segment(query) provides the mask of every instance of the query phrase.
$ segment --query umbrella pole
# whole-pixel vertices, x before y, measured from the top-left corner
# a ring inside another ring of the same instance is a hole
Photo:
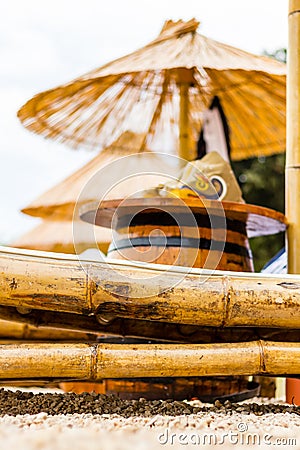
[[[192,152],[190,147],[189,130],[189,84],[185,82],[180,84],[180,100],[179,123],[179,157],[180,157],[186,160],[193,160],[195,156]]]
[[[289,16],[288,20],[289,30],[288,53],[287,88],[287,137],[286,160],[286,214],[289,224],[287,236],[288,258],[288,272],[294,274],[300,273],[300,200],[299,196],[300,188],[300,91],[300,0],[289,0]],[[286,384],[286,393],[288,402],[294,400],[296,404],[300,404],[300,380],[287,379]]]

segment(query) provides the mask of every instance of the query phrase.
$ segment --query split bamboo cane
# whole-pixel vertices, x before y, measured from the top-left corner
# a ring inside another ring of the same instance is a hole
[[[239,375],[273,375],[300,374],[300,349],[298,343],[289,343],[262,341],[242,343],[184,345],[156,344],[137,344],[133,345],[119,344],[75,344],[51,343],[27,344],[21,343],[4,345],[0,344],[0,379],[10,380],[17,379],[72,379],[99,380],[109,378],[169,377],[222,376],[234,374]]]
[[[23,313],[29,313],[31,309],[37,309],[87,315],[93,314],[107,323],[116,318],[122,318],[216,327],[231,327],[240,326],[263,327],[300,328],[300,275],[267,276],[260,274],[225,272],[217,271],[203,282],[202,271],[198,269],[191,270],[189,274],[178,269],[167,271],[166,266],[150,265],[146,269],[139,265],[118,263],[79,263],[75,257],[66,259],[50,256],[42,252],[28,252],[2,248],[0,252],[0,304],[4,306],[13,306]],[[166,284],[173,287],[166,289]]]
[[[0,339],[15,339],[30,340],[65,341],[92,341],[97,339],[97,334],[90,333],[74,330],[61,329],[48,327],[38,328],[27,323],[21,323],[2,320],[0,318]]]

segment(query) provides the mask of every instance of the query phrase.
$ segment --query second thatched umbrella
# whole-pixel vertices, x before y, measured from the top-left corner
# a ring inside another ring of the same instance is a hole
[[[135,193],[150,188],[168,180],[170,175],[177,175],[177,158],[174,158],[172,166],[166,162],[162,155],[147,151],[140,151],[144,141],[144,135],[127,131],[121,135],[119,139],[100,153],[85,165],[36,199],[29,205],[21,210],[26,214],[53,221],[70,221],[79,219],[77,213],[81,205],[94,201],[100,201],[102,194],[104,199],[122,198]],[[107,229],[96,227],[97,236],[107,236]]]
[[[102,252],[106,253],[112,238],[111,230],[104,228],[97,227],[94,231],[95,235],[95,239],[86,239],[89,234],[85,231],[92,225],[82,222],[76,223],[78,238],[75,246],[73,235],[73,225],[72,221],[56,221],[44,220],[42,223],[36,226],[10,244],[11,246],[19,248],[45,251],[72,254],[78,252],[80,253],[97,245]],[[81,233],[82,239],[79,238]]]
[[[44,136],[64,142],[74,147],[80,146],[101,149],[109,145],[128,129],[145,135],[143,146],[151,150],[160,150],[177,154],[188,159],[195,159],[196,144],[201,126],[202,115],[216,95],[220,100],[231,131],[231,158],[235,160],[285,151],[285,65],[269,58],[255,55],[207,38],[197,33],[198,22],[193,19],[187,22],[166,22],[159,36],[143,48],[103,66],[59,87],[40,93],[26,103],[18,113],[20,119],[27,128]]]

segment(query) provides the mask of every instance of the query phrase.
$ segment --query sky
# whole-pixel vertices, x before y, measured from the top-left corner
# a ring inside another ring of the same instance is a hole
[[[16,116],[17,110],[36,93],[61,84],[145,45],[157,36],[165,20],[190,19],[194,17],[200,22],[200,33],[225,43],[259,54],[265,50],[270,52],[287,46],[287,0],[252,0],[248,2],[237,0],[136,0],[111,0],[106,2],[99,0],[53,0],[49,1],[33,0],[10,0],[0,2],[0,162],[1,166],[0,189],[0,244],[8,243],[37,224],[39,220],[21,214],[18,210],[91,159],[95,154],[84,150],[73,150],[34,134],[23,128]]]

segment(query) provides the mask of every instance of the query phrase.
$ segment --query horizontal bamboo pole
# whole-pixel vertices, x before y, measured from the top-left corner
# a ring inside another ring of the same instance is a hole
[[[31,340],[64,341],[91,341],[96,340],[97,336],[96,334],[80,332],[81,331],[72,330],[60,329],[48,327],[38,328],[29,324],[25,323],[21,323],[8,321],[0,319],[0,339],[6,338],[15,339]]]
[[[98,380],[108,378],[169,377],[222,376],[233,375],[291,375],[300,373],[300,348],[298,344],[292,343],[255,341],[246,343],[182,345],[158,344],[138,344],[133,345],[119,344],[65,344],[59,343],[53,344],[24,344],[24,343],[0,345],[0,379],[10,380],[17,379],[75,379]]]
[[[0,319],[5,319],[0,322],[0,337],[10,337],[30,339],[49,339],[93,341],[101,335],[108,335],[120,338],[141,338],[167,342],[190,343],[243,342],[257,340],[267,340],[287,342],[300,342],[300,329],[237,327],[231,327],[223,328],[169,323],[129,319],[116,319],[105,325],[98,322],[95,316],[86,316],[75,314],[38,310],[33,310],[25,315],[20,313],[13,307],[0,306]],[[7,325],[2,326],[3,322]]]
[[[177,268],[167,271],[169,266],[147,265],[116,263],[81,263],[75,258],[60,258],[41,252],[28,252],[2,248],[0,252],[0,305],[13,306],[26,313],[32,308],[37,309],[89,315],[93,314],[103,321],[109,321],[119,317],[123,318],[217,327],[236,327],[234,326],[300,328],[300,275],[286,275],[274,276],[259,274],[228,272],[217,272],[203,280],[201,269],[192,269],[189,274],[182,268]]]
[[[63,337],[59,340],[72,340],[72,335],[75,340],[94,340],[99,334],[103,334],[102,329],[107,333],[106,327],[99,325],[99,324],[94,316],[87,316],[76,314],[53,312],[54,311],[34,310],[27,314],[20,314],[15,307],[0,306],[0,337],[12,337],[15,332],[14,337],[18,338],[19,327],[25,327],[28,325],[29,330],[32,330],[32,334],[30,331],[30,338],[32,338],[35,332],[45,333],[49,330],[53,335],[62,333],[62,337],[64,334],[63,329],[68,337]],[[2,327],[3,322],[10,324]],[[11,336],[6,334],[7,329]],[[14,332],[14,324],[17,325]],[[25,331],[24,339],[27,335]]]

